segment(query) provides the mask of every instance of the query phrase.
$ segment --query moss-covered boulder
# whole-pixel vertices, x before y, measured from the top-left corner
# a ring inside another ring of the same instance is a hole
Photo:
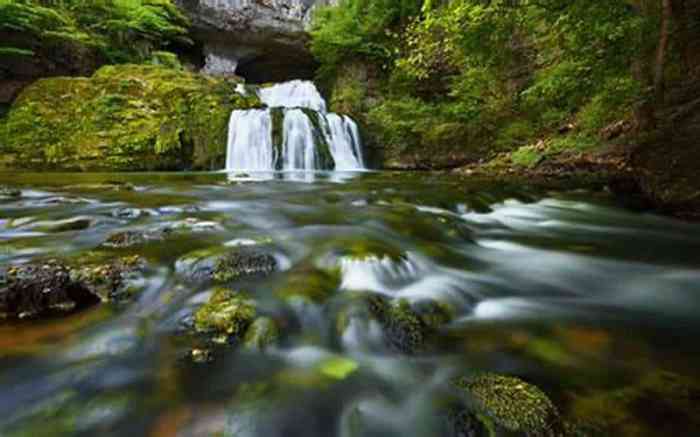
[[[39,80],[21,93],[7,116],[0,121],[0,169],[107,170],[111,171],[170,170],[194,168],[220,168],[224,165],[229,117],[232,109],[246,109],[261,106],[259,99],[253,94],[243,96],[235,91],[237,80],[207,77],[181,70],[155,65],[120,65],[103,67],[90,78],[74,78],[62,77]]]
[[[256,306],[253,300],[241,293],[224,288],[216,288],[206,303],[197,310],[194,317],[194,328],[199,333],[209,335],[218,343],[226,343],[237,340],[241,340],[256,316]]]
[[[367,302],[370,314],[382,324],[385,342],[391,347],[403,353],[410,354],[416,353],[425,349],[427,339],[439,326],[450,321],[452,317],[449,309],[441,304],[430,301],[419,302],[412,304],[403,299],[392,301],[383,296],[377,295],[372,295],[367,298]]]
[[[183,277],[192,282],[205,282],[209,281],[220,282],[229,282],[244,276],[265,275],[269,274],[277,269],[277,262],[274,256],[262,250],[242,246],[233,248],[220,247],[198,250],[185,255],[176,262],[176,271]]]
[[[552,437],[566,435],[557,409],[545,393],[537,387],[518,378],[489,373],[472,377],[459,378],[454,383],[457,388],[465,391],[466,397],[474,403],[479,413],[489,418],[498,426],[511,432],[515,432],[530,437]]]

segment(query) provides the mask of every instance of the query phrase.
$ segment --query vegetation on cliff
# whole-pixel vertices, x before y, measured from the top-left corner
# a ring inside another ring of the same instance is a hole
[[[188,20],[170,0],[102,0],[96,1],[74,0],[0,0],[0,32],[7,37],[0,46],[0,57],[33,56],[38,49],[67,45],[94,49],[107,61],[114,63],[139,61],[148,59],[154,51],[173,43],[190,44],[188,36]]]
[[[64,77],[43,79],[30,86],[20,95],[7,117],[0,121],[0,149],[2,156],[0,166],[10,168],[30,168],[72,170],[156,170],[217,167],[222,165],[225,155],[228,120],[231,110],[255,107],[261,104],[256,96],[243,96],[235,91],[236,81],[207,77],[164,66],[126,65],[102,67],[92,78],[68,78]]]
[[[409,161],[410,166],[447,167],[495,157],[500,152],[517,152],[507,157],[513,164],[528,166],[558,154],[594,150],[603,142],[630,131],[647,131],[655,125],[654,109],[664,101],[664,88],[683,79],[692,66],[688,50],[688,32],[697,26],[684,11],[684,1],[594,1],[590,0],[498,1],[459,0],[452,2],[413,0],[346,0],[317,14],[312,33],[312,51],[321,63],[320,76],[329,86],[335,106],[354,107],[366,129],[385,150],[385,158]],[[360,64],[368,73],[350,75]]]

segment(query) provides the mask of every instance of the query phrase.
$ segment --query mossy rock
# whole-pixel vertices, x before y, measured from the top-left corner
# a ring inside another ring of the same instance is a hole
[[[180,258],[176,263],[176,271],[187,280],[194,282],[205,282],[209,281],[222,282],[229,282],[244,276],[259,275],[268,275],[277,269],[277,261],[273,256],[264,251],[249,247],[242,246],[234,248],[219,247],[194,251]]]
[[[207,302],[197,310],[194,316],[194,326],[196,331],[203,334],[215,336],[222,342],[242,339],[256,315],[256,305],[253,300],[241,293],[224,288],[216,288]]]
[[[488,373],[469,378],[465,377],[455,381],[454,385],[465,392],[467,398],[474,402],[480,413],[489,417],[499,426],[509,431],[521,433],[529,437],[552,437],[564,435],[563,426],[557,409],[545,393],[537,387],[518,378]]]
[[[26,88],[15,102],[9,114],[0,121],[0,168],[10,169],[135,171],[142,170],[175,170],[193,168],[222,168],[225,158],[229,116],[232,110],[260,107],[261,103],[255,95],[243,96],[235,92],[236,81],[209,77],[159,65],[119,65],[103,67],[90,78],[73,78],[63,77],[43,79]]]

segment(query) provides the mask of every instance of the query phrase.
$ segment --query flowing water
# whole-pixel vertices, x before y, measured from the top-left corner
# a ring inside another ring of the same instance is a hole
[[[257,93],[268,109],[234,110],[230,120],[226,170],[233,172],[305,171],[322,170],[353,171],[364,169],[361,141],[357,125],[349,116],[326,112],[326,103],[312,82],[295,80],[259,89]],[[278,111],[280,121],[273,116],[273,111]],[[281,135],[274,135],[278,128]],[[238,92],[247,92],[242,89]]]
[[[0,184],[20,187],[23,196],[0,198],[0,265],[8,266],[48,257],[70,257],[96,249],[115,231],[156,229],[168,225],[183,230],[170,236],[125,249],[101,249],[117,255],[141,254],[147,261],[147,270],[131,300],[103,304],[61,318],[0,322],[0,436],[127,435],[170,436],[441,436],[446,435],[440,401],[452,377],[486,371],[518,376],[542,388],[565,416],[597,425],[613,425],[618,436],[698,435],[700,296],[700,226],[622,208],[608,194],[583,191],[545,192],[527,187],[430,174],[316,174],[313,182],[229,180],[225,174],[60,175],[0,174]],[[257,302],[258,312],[272,318],[280,327],[279,343],[263,352],[234,346],[221,347],[210,362],[194,362],[189,355],[198,340],[187,334],[186,321],[209,296],[212,285],[188,283],[175,273],[176,260],[197,248],[260,246],[274,255],[279,270],[268,276],[235,278],[227,286],[248,292]],[[423,350],[408,354],[388,345],[381,326],[361,311],[357,300],[368,292],[412,303],[431,301],[450,307],[453,317],[432,334]],[[288,298],[278,292],[289,284],[314,287],[320,274],[337,279],[321,286],[323,299]],[[79,231],[55,224],[77,216],[87,220]]]

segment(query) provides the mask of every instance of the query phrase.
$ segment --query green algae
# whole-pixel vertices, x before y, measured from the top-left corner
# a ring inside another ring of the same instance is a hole
[[[71,78],[63,77],[43,79],[25,89],[15,102],[10,112],[0,123],[0,168],[34,168],[64,170],[110,170],[114,171],[161,170],[192,168],[216,168],[224,163],[229,116],[233,109],[247,109],[261,106],[256,96],[242,96],[235,92],[236,81],[208,77],[159,65],[119,65],[103,67],[90,78]]]

